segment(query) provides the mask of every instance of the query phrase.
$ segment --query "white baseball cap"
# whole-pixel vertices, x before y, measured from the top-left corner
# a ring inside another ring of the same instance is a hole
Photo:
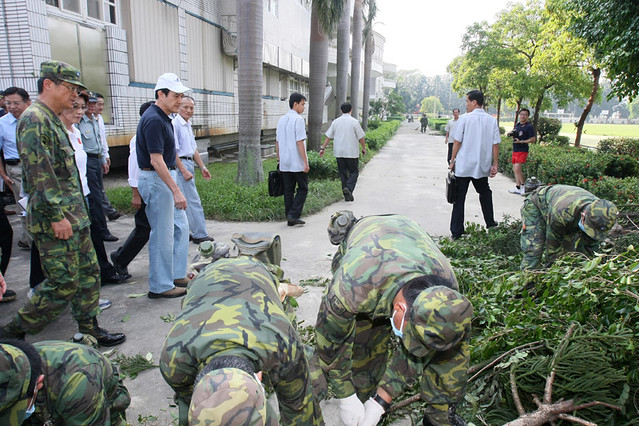
[[[168,89],[176,93],[182,93],[192,90],[185,86],[184,86],[176,74],[172,73],[163,73],[158,79],[154,91],[162,89]]]

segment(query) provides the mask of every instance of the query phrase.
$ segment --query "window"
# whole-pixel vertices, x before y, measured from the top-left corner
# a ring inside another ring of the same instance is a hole
[[[116,24],[117,19],[116,0],[46,0],[46,4],[67,11],[79,14],[85,17],[89,17],[98,20],[113,24]]]
[[[264,0],[264,9],[276,16],[278,16],[278,6],[279,0]]]

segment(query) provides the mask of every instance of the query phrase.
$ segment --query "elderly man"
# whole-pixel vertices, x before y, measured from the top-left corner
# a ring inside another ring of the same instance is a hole
[[[211,175],[201,159],[191,125],[191,119],[194,113],[195,100],[189,96],[184,96],[179,106],[178,113],[172,121],[175,132],[178,174],[177,182],[187,201],[186,213],[189,225],[190,237],[195,244],[199,244],[205,241],[214,241],[208,236],[203,208],[195,183],[194,172],[195,163],[200,169],[205,180],[211,180]]]
[[[41,284],[39,289],[9,324],[0,329],[0,335],[7,337],[24,338],[25,334],[36,334],[47,326],[70,304],[72,314],[79,325],[79,331],[94,336],[102,346],[112,346],[124,342],[126,338],[123,333],[110,333],[98,326],[97,316],[99,312],[98,302],[100,285],[99,267],[90,237],[88,207],[84,197],[72,147],[65,127],[57,116],[64,110],[71,108],[84,87],[80,80],[80,71],[68,64],[57,61],[46,61],[41,64],[38,85],[38,100],[22,114],[18,124],[18,139],[23,178],[23,190],[29,197],[27,209],[27,221],[29,230],[40,253],[43,272],[46,278]]]
[[[126,425],[125,411],[130,403],[129,393],[119,376],[117,367],[98,351],[85,345],[59,341],[47,341],[30,344],[22,341],[0,340],[0,388],[7,391],[0,394],[0,423],[4,425],[34,424],[32,425],[55,424],[84,425]]]
[[[136,150],[138,165],[141,170],[138,182],[138,190],[146,205],[145,211],[151,228],[149,239],[149,288],[148,297],[153,299],[182,297],[186,294],[186,274],[188,250],[188,224],[185,211],[187,202],[177,183],[175,138],[170,114],[177,112],[184,93],[190,89],[183,85],[176,74],[166,73],[160,76],[155,87],[156,102],[144,112],[138,124],[136,136]]]
[[[524,253],[520,269],[533,269],[539,266],[545,249],[545,261],[547,265],[552,264],[559,255],[563,246],[567,243],[571,243],[576,251],[591,255],[614,225],[618,214],[617,207],[610,201],[600,199],[584,189],[577,187],[565,185],[555,185],[538,188],[526,198],[521,209],[522,225],[521,242],[521,248]],[[573,241],[574,236],[577,240]]]
[[[460,115],[460,111],[457,107],[452,110],[453,115],[453,119],[448,121],[445,127],[446,136],[445,137],[445,142],[448,148],[447,155],[447,163],[450,164],[451,160],[454,143],[454,139],[450,136],[453,132],[455,125],[456,125]]]
[[[376,425],[393,400],[416,380],[420,382],[421,398],[430,404],[424,415],[424,425],[456,425],[460,420],[454,409],[463,399],[470,355],[469,346],[470,323],[473,309],[469,301],[458,292],[458,284],[451,265],[432,240],[414,221],[402,215],[369,216],[356,221],[351,211],[341,211],[332,216],[328,229],[331,242],[340,246],[333,261],[333,278],[322,298],[316,325],[317,349],[321,366],[339,402],[340,416],[345,425]],[[389,357],[388,350],[392,334],[402,341]]]
[[[258,381],[262,380],[272,385],[278,398],[281,425],[322,425],[319,403],[313,396],[309,365],[302,343],[296,329],[291,323],[282,305],[273,265],[261,262],[256,257],[242,256],[237,258],[219,260],[208,266],[190,283],[188,293],[183,302],[183,309],[167,337],[160,360],[160,369],[165,380],[174,390],[180,414],[179,425],[194,424],[278,424],[270,404],[264,404],[264,390]],[[233,401],[228,395],[237,395],[240,401]],[[228,419],[222,423],[214,423],[221,419]]]

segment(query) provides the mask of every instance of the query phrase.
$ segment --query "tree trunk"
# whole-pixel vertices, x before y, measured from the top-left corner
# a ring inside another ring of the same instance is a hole
[[[370,32],[366,39],[364,57],[365,57],[364,62],[363,101],[363,114],[362,121],[364,130],[368,130],[367,127],[370,108],[371,77],[372,71],[372,58],[375,47],[374,37]]]
[[[307,146],[308,150],[319,150],[321,143],[321,129],[322,125],[325,100],[324,100],[327,77],[328,55],[328,37],[321,25],[319,19],[319,13],[317,10],[317,2],[312,2],[309,56],[309,66],[312,71],[309,77],[309,96]]]
[[[336,97],[336,118],[341,115],[340,105],[347,101],[348,81],[350,38],[350,11],[352,7],[352,0],[344,0],[346,6],[342,12],[339,23],[337,33],[337,58]]]
[[[357,119],[359,115],[358,109],[359,107],[359,90],[361,70],[361,65],[362,43],[364,18],[363,15],[363,0],[354,0],[353,22],[352,35],[352,48],[351,71],[351,94],[352,116]]]
[[[523,100],[523,98],[518,98],[516,102],[516,107],[514,119],[514,123],[513,128],[515,127],[518,121],[518,116],[521,108],[521,104]]]
[[[544,98],[544,94],[542,93],[538,98],[536,103],[534,116],[533,119],[533,123],[532,123],[534,128],[537,129],[538,125],[539,115],[542,104]]]
[[[498,128],[500,123],[501,106],[502,102],[502,98],[501,95],[498,99],[497,112],[497,120]]]
[[[262,50],[263,42],[263,0],[247,0],[238,2],[238,82],[239,126],[239,144],[237,182],[243,185],[253,185],[263,180],[263,171],[261,159],[260,142],[262,119],[262,92],[263,62]]]
[[[591,73],[593,77],[593,87],[589,98],[586,107],[585,107],[577,124],[577,130],[575,140],[575,146],[579,147],[584,125],[587,117],[590,112],[595,101],[599,86],[599,82],[601,71],[601,69],[597,68],[591,69]]]

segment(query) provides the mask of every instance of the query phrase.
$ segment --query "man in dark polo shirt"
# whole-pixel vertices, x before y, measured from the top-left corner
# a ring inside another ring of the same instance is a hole
[[[140,171],[138,189],[146,205],[145,211],[151,228],[149,240],[149,298],[173,298],[185,295],[189,229],[185,211],[187,203],[176,182],[176,152],[173,126],[169,114],[176,113],[184,92],[191,90],[184,86],[174,73],[165,73],[160,76],[154,89],[156,101],[142,116],[138,125],[136,137],[137,141],[136,150]]]
[[[519,113],[519,121],[513,130],[509,135],[513,135],[513,148],[512,161],[516,184],[516,188],[508,190],[511,193],[525,195],[525,179],[522,168],[526,162],[529,150],[529,144],[536,142],[536,133],[532,124],[527,121],[530,115],[530,111],[526,108],[522,108]]]

